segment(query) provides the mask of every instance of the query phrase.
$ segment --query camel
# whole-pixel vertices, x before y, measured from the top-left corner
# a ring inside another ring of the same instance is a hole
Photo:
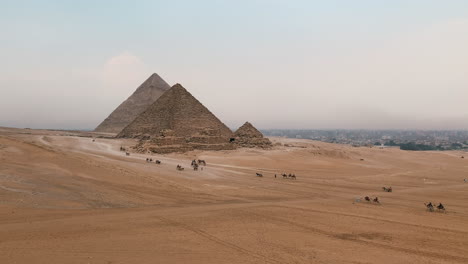
[[[198,159],[198,164],[202,165],[203,163],[203,166],[206,166],[206,164],[205,160],[202,160]]]
[[[424,203],[427,208],[427,211],[428,209],[431,213],[432,212],[434,211],[434,207],[432,203],[430,201],[428,204]]]
[[[373,200],[374,203],[380,203],[379,199],[377,198],[379,197],[375,197]]]
[[[177,165],[176,169],[180,171],[183,171],[185,169],[182,167],[183,166]]]
[[[386,192],[392,192],[392,187],[387,187],[389,188],[385,187],[382,187],[382,189]]]
[[[157,164],[161,164],[161,161],[160,160],[156,160],[155,163]]]
[[[258,177],[262,177],[264,176],[260,173],[256,173],[256,176]]]
[[[296,179],[296,178],[295,174],[293,174],[291,175],[291,179],[297,180]]]
[[[283,178],[287,178],[288,176],[286,174],[282,174]]]
[[[130,153],[128,152],[126,152],[126,156],[130,156]]]
[[[366,196],[365,199],[368,203],[369,202],[371,201],[370,198],[370,197]]]
[[[437,207],[438,211],[444,211],[445,213],[445,208],[440,202],[439,205]]]

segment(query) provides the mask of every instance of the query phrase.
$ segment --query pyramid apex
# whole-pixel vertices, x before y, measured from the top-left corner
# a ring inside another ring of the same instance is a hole
[[[176,83],[176,84],[171,87],[173,88],[175,87],[180,88],[184,88],[180,83]]]
[[[171,87],[170,90],[176,91],[190,93],[179,83],[177,83]]]

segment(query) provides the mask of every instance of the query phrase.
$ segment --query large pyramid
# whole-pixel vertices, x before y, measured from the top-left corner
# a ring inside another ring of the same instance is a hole
[[[196,149],[211,149],[215,150],[224,149],[231,149],[234,147],[228,141],[233,135],[231,130],[224,124],[194,97],[180,84],[176,84],[167,91],[132,122],[119,133],[117,137],[126,138],[138,138],[141,140],[139,146],[141,151],[149,151],[163,153],[178,151],[186,151]]]
[[[258,131],[251,123],[247,122],[239,128],[234,134],[234,138],[231,140],[233,143],[242,147],[253,147],[268,148],[272,146],[271,142],[268,138],[264,138],[263,134],[259,131]]]
[[[153,73],[144,83],[140,85],[132,95],[115,109],[95,130],[96,132],[119,133],[128,125],[140,114],[152,104],[166,91],[170,89],[170,87],[157,73]]]

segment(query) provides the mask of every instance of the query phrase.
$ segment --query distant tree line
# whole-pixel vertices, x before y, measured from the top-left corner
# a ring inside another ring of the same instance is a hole
[[[410,143],[404,143],[400,144],[400,149],[402,150],[421,151],[442,150],[446,150],[446,149],[439,145],[437,146],[421,144],[417,144],[413,142],[408,142]]]
[[[432,151],[436,150],[440,151],[445,150],[456,150],[465,149],[468,148],[463,145],[464,144],[457,143],[453,143],[449,146],[448,147],[444,147],[440,145],[434,145],[418,144],[414,142],[401,143],[397,143],[393,140],[392,140],[385,142],[384,145],[389,146],[399,146],[401,150],[418,151]],[[381,143],[376,141],[374,145],[380,145]]]

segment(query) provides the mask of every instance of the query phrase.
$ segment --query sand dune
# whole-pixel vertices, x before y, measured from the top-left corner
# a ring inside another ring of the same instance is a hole
[[[460,159],[461,152],[408,152],[394,149],[361,148],[304,140],[270,138],[275,146],[272,150],[242,149],[227,151],[196,151],[183,154],[147,155],[133,153],[128,157],[118,148],[135,144],[134,140],[98,138],[93,142],[88,133],[0,128],[0,263],[468,263],[468,208],[468,184],[462,180],[468,177],[468,159]],[[426,212],[423,202],[446,204],[447,213]],[[190,161],[195,158],[205,159],[208,164],[202,171],[190,170]],[[367,195],[380,198],[381,205],[355,201]],[[279,175],[284,172],[296,174],[298,180],[284,179]],[[162,165],[144,162],[147,157],[162,160]],[[394,193],[384,193],[381,186],[393,186]],[[178,164],[185,167],[185,171],[175,171]],[[265,177],[255,177],[256,172],[262,173]]]

